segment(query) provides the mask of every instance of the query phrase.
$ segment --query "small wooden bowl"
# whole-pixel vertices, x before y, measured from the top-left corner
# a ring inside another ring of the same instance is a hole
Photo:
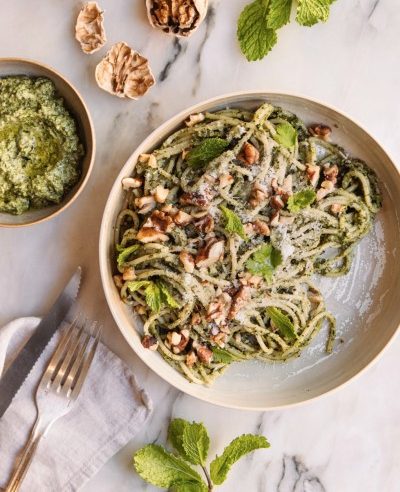
[[[25,59],[15,58],[0,58],[0,77],[11,75],[24,75],[37,77],[40,76],[46,77],[53,81],[58,92],[63,98],[69,111],[73,116],[77,124],[80,139],[84,146],[85,154],[81,162],[82,171],[81,176],[77,184],[69,191],[58,205],[54,205],[40,209],[32,209],[20,215],[14,215],[6,213],[0,213],[0,227],[21,227],[36,224],[47,220],[58,215],[72,203],[82,191],[88,180],[93,166],[95,154],[95,134],[92,120],[87,107],[81,96],[77,90],[71,83],[55,70],[41,63]]]

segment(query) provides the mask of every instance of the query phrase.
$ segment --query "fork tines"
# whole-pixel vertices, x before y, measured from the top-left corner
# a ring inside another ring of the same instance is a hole
[[[96,351],[100,339],[101,327],[97,322],[93,322],[86,319],[80,322],[82,316],[78,315],[64,334],[59,343],[50,361],[41,381],[40,386],[62,393],[69,398],[74,399],[78,396]]]

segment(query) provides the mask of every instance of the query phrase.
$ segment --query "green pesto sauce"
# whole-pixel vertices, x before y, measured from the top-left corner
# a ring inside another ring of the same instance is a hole
[[[59,204],[64,196],[78,181],[81,173],[81,159],[84,153],[83,147],[79,140],[75,121],[64,105],[64,101],[57,93],[53,82],[46,78],[31,78],[24,76],[11,76],[0,79],[0,212],[20,214],[32,208],[42,208],[52,204]]]

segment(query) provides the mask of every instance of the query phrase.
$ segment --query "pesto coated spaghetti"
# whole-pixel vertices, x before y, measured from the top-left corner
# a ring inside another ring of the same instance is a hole
[[[335,319],[326,309],[321,295],[312,282],[312,274],[335,276],[346,274],[350,270],[352,253],[355,243],[367,234],[381,205],[381,200],[375,175],[362,161],[350,157],[343,149],[329,142],[331,129],[324,125],[314,125],[308,128],[295,115],[269,104],[264,104],[254,112],[237,109],[227,109],[213,113],[191,115],[185,126],[171,135],[151,154],[142,154],[137,161],[134,176],[122,180],[127,197],[115,225],[116,265],[119,273],[113,276],[123,301],[142,317],[144,324],[143,347],[158,351],[172,365],[191,381],[202,384],[209,383],[225,370],[231,362],[252,359],[283,361],[299,354],[325,323],[328,329],[326,350],[331,353],[335,338]]]

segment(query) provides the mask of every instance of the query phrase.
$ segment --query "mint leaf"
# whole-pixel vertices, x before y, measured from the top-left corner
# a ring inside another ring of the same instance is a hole
[[[297,335],[294,329],[294,326],[292,322],[289,317],[284,314],[279,308],[272,307],[267,308],[267,313],[271,320],[278,329],[280,331],[281,335],[290,339],[296,339]]]
[[[254,252],[252,256],[246,262],[246,268],[252,273],[256,275],[260,275],[264,277],[267,281],[271,279],[274,271],[276,267],[282,263],[282,257],[280,251],[276,249],[269,243],[264,245]]]
[[[207,431],[203,424],[194,422],[192,423],[188,423],[183,429],[182,443],[188,460],[193,464],[204,466],[208,453],[210,441]]]
[[[159,312],[163,305],[164,305],[162,291],[157,283],[150,282],[148,286],[146,287],[145,292],[145,298],[146,302],[150,309],[154,312]]]
[[[232,441],[224,450],[222,455],[216,457],[210,466],[210,473],[212,481],[217,485],[223,484],[232,465],[245,455],[257,449],[263,448],[267,448],[270,446],[267,440],[264,436],[258,436],[249,434],[240,436]]]
[[[183,446],[183,435],[184,429],[188,424],[189,422],[185,420],[180,418],[176,418],[171,421],[168,430],[168,438],[173,446],[183,458],[187,459],[186,453]]]
[[[292,3],[292,0],[270,0],[268,17],[267,20],[267,27],[275,30],[280,28],[287,24],[290,20],[290,16]]]
[[[123,266],[124,263],[126,263],[130,255],[136,251],[136,250],[141,246],[137,244],[124,248],[121,249],[121,245],[117,245],[117,251],[119,251],[119,253],[117,259],[117,263],[119,267]]]
[[[279,144],[291,150],[295,145],[297,140],[297,132],[295,128],[288,122],[284,122],[277,125],[276,130],[276,134],[274,138]]]
[[[246,57],[248,61],[254,61],[262,59],[272,48],[277,43],[277,36],[276,32],[268,27],[268,14],[269,0],[255,0],[244,8],[240,15],[238,20],[237,35],[241,50]]]
[[[236,360],[237,360],[237,358],[229,352],[226,350],[217,347],[213,347],[212,349],[214,362],[220,363],[224,363],[228,364]]]
[[[316,194],[313,188],[309,188],[298,192],[289,197],[287,204],[288,209],[292,213],[296,213],[312,204],[316,198]]]
[[[190,482],[180,482],[175,484],[168,490],[171,492],[208,492],[208,488],[207,487],[204,483]]]
[[[166,451],[162,446],[151,444],[142,448],[135,453],[133,458],[133,462],[136,472],[140,475],[142,479],[156,486],[163,488],[169,488],[176,484],[189,483],[198,483],[204,487],[197,490],[207,490],[199,474],[194,470],[185,462],[181,459]]]
[[[237,234],[244,240],[248,239],[245,233],[244,227],[240,219],[236,213],[224,206],[220,207],[226,221],[224,227],[226,231],[233,234]]]
[[[296,21],[300,24],[304,26],[312,26],[317,23],[321,21],[326,22],[329,16],[329,11],[332,0],[298,0],[298,4],[297,11]]]
[[[150,281],[144,280],[140,280],[136,281],[129,281],[127,284],[127,286],[131,293],[132,293],[140,289],[140,288],[149,286],[151,283]]]
[[[167,286],[167,285],[162,282],[158,282],[158,286],[159,286],[161,292],[161,296],[163,304],[167,304],[169,307],[174,308],[179,308],[180,306],[170,292]]]
[[[221,155],[228,146],[228,142],[226,140],[219,138],[207,138],[189,152],[186,158],[188,165],[195,167],[200,167],[206,165],[207,163]]]

